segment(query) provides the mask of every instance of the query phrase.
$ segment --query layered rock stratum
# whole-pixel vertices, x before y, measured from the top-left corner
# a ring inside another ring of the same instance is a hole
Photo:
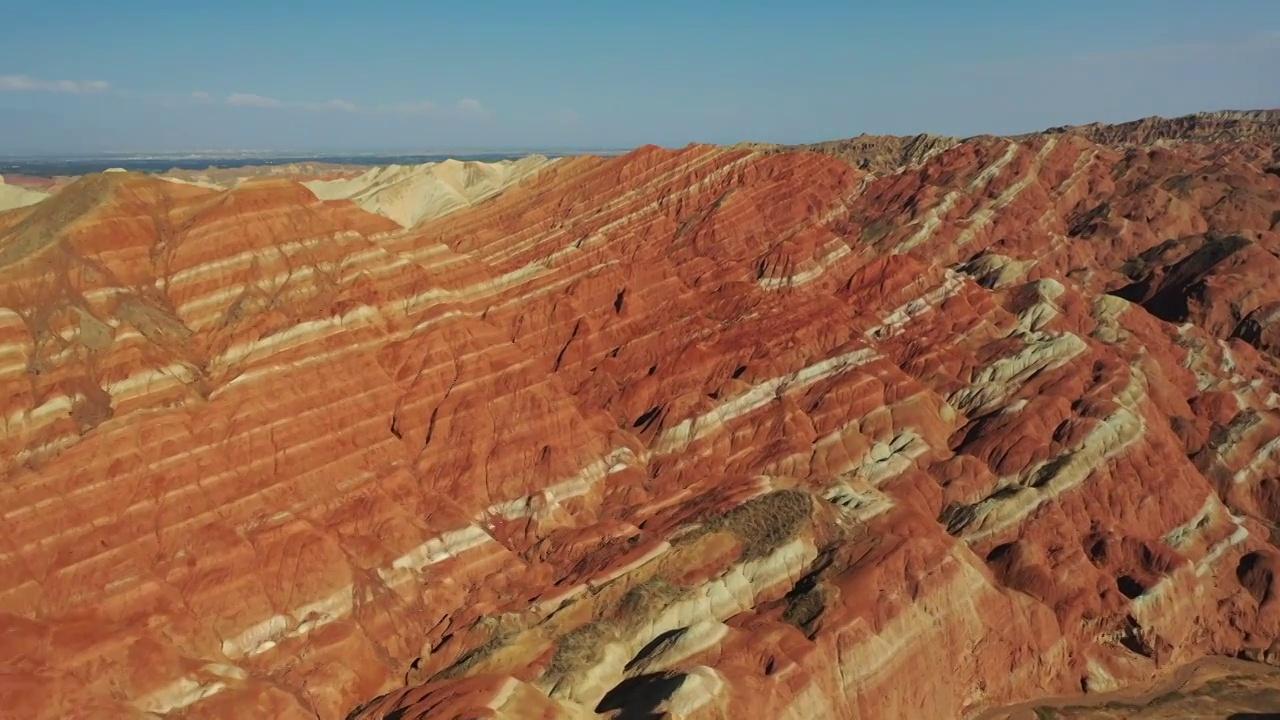
[[[1059,132],[1022,139],[971,138],[913,165],[873,174],[828,154],[700,146],[558,160],[479,202],[413,225],[281,178],[216,189],[122,172],[83,177],[42,203],[0,214],[0,520],[0,716],[28,718],[817,718],[968,717],[1039,697],[1117,690],[1210,655],[1280,656],[1276,524],[1280,520],[1279,177],[1268,169],[1273,147],[1249,141],[1125,147]]]

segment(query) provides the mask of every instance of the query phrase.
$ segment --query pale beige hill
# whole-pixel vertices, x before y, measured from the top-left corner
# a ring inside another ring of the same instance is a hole
[[[211,189],[225,189],[222,185],[206,180],[198,180],[166,175],[157,175],[158,178],[164,181],[172,183],[206,188]]]
[[[409,166],[393,165],[372,169],[356,178],[309,182],[303,183],[320,199],[350,199],[366,210],[383,215],[406,227],[477,203],[539,171],[556,161],[541,155],[531,155],[517,160],[506,160],[492,163],[453,160]]]
[[[353,178],[375,166],[369,165],[357,165],[317,162],[307,162],[276,164],[248,165],[232,167],[211,166],[202,170],[174,168],[158,175],[161,179],[192,182],[202,186],[228,188],[238,187],[243,181],[261,178],[287,178],[303,181],[342,179]]]
[[[48,197],[48,193],[13,185],[5,184],[3,177],[0,177],[0,211],[24,207],[35,204]]]

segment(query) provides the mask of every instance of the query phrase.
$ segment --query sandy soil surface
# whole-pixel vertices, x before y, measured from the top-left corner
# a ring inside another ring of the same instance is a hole
[[[5,182],[4,178],[0,177],[0,211],[33,205],[49,195],[44,192],[16,185],[10,185]]]

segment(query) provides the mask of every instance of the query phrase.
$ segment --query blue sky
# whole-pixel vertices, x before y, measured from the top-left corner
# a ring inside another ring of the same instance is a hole
[[[711,0],[588,2],[378,0],[364,10],[348,0],[183,2],[143,0],[0,0],[0,154],[207,149],[394,150],[556,147],[620,148],[649,143],[678,147],[690,142],[807,142],[871,133],[1012,133],[1056,125],[1213,109],[1280,107],[1280,0],[1077,0],[1071,3],[1002,0],[881,2]]]

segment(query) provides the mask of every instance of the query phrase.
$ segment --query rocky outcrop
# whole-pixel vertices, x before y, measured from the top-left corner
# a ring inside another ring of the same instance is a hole
[[[957,144],[960,140],[954,137],[926,134],[911,136],[870,135],[864,134],[854,138],[799,146],[777,146],[775,151],[790,152],[806,150],[833,156],[848,162],[858,168],[872,173],[881,174],[917,166],[936,154]]]
[[[273,179],[224,191],[123,173],[86,177],[28,212],[0,214],[0,368],[4,484],[0,484],[0,688],[20,718],[406,718],[410,717],[957,718],[1037,697],[1111,690],[1207,655],[1280,651],[1275,592],[1280,373],[1266,313],[1280,179],[1257,164],[1266,147],[1116,148],[1061,134],[1022,141],[985,137],[957,144],[904,171],[877,177],[824,154],[699,147],[561,160],[483,202],[407,228],[345,200],[322,201],[300,184]],[[1200,284],[1184,309],[1170,298]]]

